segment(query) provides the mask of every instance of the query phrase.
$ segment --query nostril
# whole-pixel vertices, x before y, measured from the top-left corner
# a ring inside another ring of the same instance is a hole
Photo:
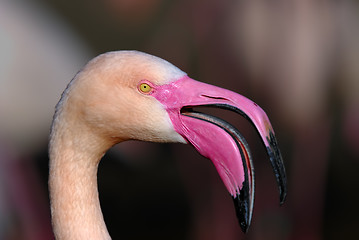
[[[219,100],[223,100],[230,101],[227,99],[222,97],[218,97],[210,96],[202,94],[201,96],[207,98]]]

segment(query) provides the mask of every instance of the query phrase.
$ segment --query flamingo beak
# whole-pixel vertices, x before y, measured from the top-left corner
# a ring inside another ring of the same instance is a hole
[[[241,95],[234,92],[197,81],[186,76],[178,80],[165,85],[156,86],[153,95],[165,108],[176,131],[184,138],[195,147],[200,154],[212,161],[227,189],[233,198],[239,223],[243,231],[247,232],[251,222],[253,207],[255,187],[254,180],[254,169],[251,155],[247,143],[238,130],[227,122],[214,116],[192,110],[194,107],[203,106],[220,108],[232,111],[238,113],[243,116],[252,123],[258,132],[266,149],[275,174],[279,189],[280,201],[280,205],[284,202],[287,190],[285,169],[272,126],[266,114],[257,104]]]

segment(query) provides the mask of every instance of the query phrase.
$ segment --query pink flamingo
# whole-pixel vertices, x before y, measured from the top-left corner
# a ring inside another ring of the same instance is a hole
[[[111,239],[103,218],[98,197],[97,180],[97,168],[102,156],[112,146],[123,141],[134,139],[145,141],[191,143],[198,152],[212,161],[234,201],[237,215],[241,227],[245,233],[251,223],[254,195],[254,174],[251,156],[246,142],[237,129],[221,119],[193,110],[198,106],[218,107],[239,113],[251,121],[259,133],[269,155],[279,188],[281,204],[286,198],[286,179],[284,166],[271,125],[264,111],[252,101],[234,92],[193,80],[182,71],[165,60],[138,51],[118,51],[100,55],[91,61],[78,73],[65,90],[57,106],[52,126],[49,146],[50,164],[49,184],[53,230],[57,239]]]

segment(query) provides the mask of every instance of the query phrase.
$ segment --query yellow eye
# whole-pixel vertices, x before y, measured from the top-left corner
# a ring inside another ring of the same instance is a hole
[[[152,89],[152,88],[149,84],[145,83],[141,83],[139,87],[140,91],[144,93],[149,93]]]

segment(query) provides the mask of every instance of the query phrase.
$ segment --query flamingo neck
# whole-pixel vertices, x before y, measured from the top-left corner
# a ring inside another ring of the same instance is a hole
[[[102,156],[112,144],[107,144],[89,131],[84,131],[82,127],[68,128],[69,124],[63,123],[60,125],[59,121],[54,121],[51,135],[49,151],[50,158],[49,173],[49,186],[51,206],[52,221],[54,233],[57,240],[90,239],[103,240],[107,240],[111,239],[106,227],[101,210],[98,194],[97,181],[97,173],[98,165]],[[77,131],[70,131],[75,129]]]

